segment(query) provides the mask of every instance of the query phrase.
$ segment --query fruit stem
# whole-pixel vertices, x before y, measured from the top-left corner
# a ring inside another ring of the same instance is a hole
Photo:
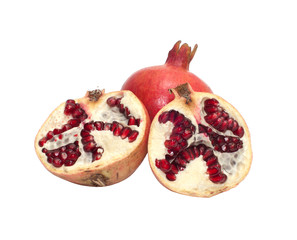
[[[94,89],[96,90],[89,91],[87,92],[87,96],[89,99],[89,101],[93,101],[94,102],[99,101],[97,100],[101,97],[104,90],[102,91],[98,89]]]
[[[166,64],[178,67],[181,67],[185,69],[185,70],[189,70],[189,67],[190,63],[194,56],[198,47],[198,46],[196,43],[193,50],[191,50],[191,46],[190,48],[187,43],[184,43],[180,48],[180,45],[181,41],[177,41],[179,42],[176,42],[172,49],[169,51],[167,61],[166,59]]]
[[[170,93],[174,93],[176,96],[177,94],[181,97],[184,97],[186,100],[186,104],[187,104],[192,101],[190,96],[192,92],[192,90],[189,84],[187,83],[183,83],[185,84],[182,84],[173,89],[169,89],[169,90]]]

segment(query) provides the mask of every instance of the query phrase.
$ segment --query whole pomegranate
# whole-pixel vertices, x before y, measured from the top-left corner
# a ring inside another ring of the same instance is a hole
[[[197,49],[197,44],[195,45],[193,50],[185,43],[180,47],[181,41],[178,41],[169,53],[165,64],[163,65],[150,67],[139,70],[130,76],[126,81],[122,87],[122,90],[131,90],[143,103],[147,109],[151,120],[161,108],[174,99],[173,95],[168,92],[168,89],[174,88],[179,85],[185,83],[189,83],[192,87],[194,91],[205,92],[212,92],[208,85],[199,78],[189,71],[189,65],[194,56]]]
[[[252,162],[252,151],[249,130],[244,120],[238,111],[234,107],[221,97],[210,93],[194,92],[188,84],[183,84],[172,90],[175,99],[162,108],[157,114],[151,124],[148,147],[149,162],[152,170],[157,179],[166,187],[171,190],[182,194],[201,197],[209,197],[228,190],[238,185],[245,177],[248,173]]]
[[[128,91],[123,91],[113,92],[105,94],[104,91],[96,90],[92,91],[88,91],[85,97],[75,100],[70,99],[63,103],[54,110],[42,126],[36,137],[35,144],[35,150],[41,162],[45,168],[55,175],[71,182],[83,185],[96,186],[107,186],[124,180],[134,172],[143,160],[147,152],[147,143],[150,120],[147,112],[144,106],[132,92]]]

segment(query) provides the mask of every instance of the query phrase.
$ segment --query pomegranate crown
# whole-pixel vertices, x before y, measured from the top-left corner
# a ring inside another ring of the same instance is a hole
[[[198,46],[196,43],[193,50],[191,50],[191,46],[190,48],[187,43],[184,43],[180,48],[180,45],[181,41],[177,41],[179,42],[176,42],[172,49],[169,51],[167,61],[166,59],[166,64],[173,65],[171,66],[181,67],[187,70],[189,70],[189,67],[190,63],[194,56],[198,47]]]

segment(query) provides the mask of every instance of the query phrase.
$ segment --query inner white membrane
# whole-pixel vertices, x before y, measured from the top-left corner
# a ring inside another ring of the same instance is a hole
[[[188,163],[183,171],[179,171],[176,175],[176,180],[172,182],[166,179],[166,174],[155,166],[153,166],[162,178],[170,185],[174,188],[177,188],[187,186],[187,190],[193,191],[197,190],[201,191],[210,189],[209,188],[210,183],[214,189],[219,188],[222,184],[216,184],[211,182],[207,173],[207,168],[206,163],[201,156]],[[219,164],[221,165],[221,171],[227,175],[227,180],[224,184],[225,184],[229,181],[239,177],[237,174],[239,170],[244,164],[245,156],[244,154],[247,147],[245,143],[247,140],[245,135],[240,139],[243,143],[243,147],[237,151],[232,153],[223,153],[213,150],[215,156],[217,156]],[[168,154],[167,149],[164,145],[165,140],[169,139],[174,125],[169,121],[164,124],[157,122],[154,127],[151,140],[154,144],[154,149],[158,149],[158,151],[154,151],[151,155],[152,159],[164,159],[166,154]],[[195,134],[188,140],[188,146],[203,144],[214,149],[208,136],[202,133],[199,133],[197,121],[190,110],[182,107],[176,107],[176,104],[173,109],[190,119],[192,123],[196,128]],[[210,128],[219,135],[237,137],[229,129],[224,133],[218,131],[212,127],[212,126],[205,122],[204,117],[207,114],[202,110],[200,110],[201,119],[200,123]],[[239,125],[241,125],[239,120],[234,117],[231,112],[226,109],[225,110],[230,114],[228,115],[238,121]],[[207,99],[202,99],[200,105],[201,109],[204,107],[203,101]],[[171,111],[169,107],[166,111]]]
[[[92,112],[92,116],[87,112],[89,116],[83,123],[86,123],[92,121],[99,121],[111,123],[115,121],[122,124],[124,127],[128,127],[132,130],[137,130],[139,133],[136,140],[132,142],[128,142],[128,138],[123,139],[119,136],[114,136],[112,131],[106,130],[94,130],[89,133],[94,136],[95,143],[104,149],[101,159],[93,162],[96,164],[105,164],[115,159],[124,157],[130,153],[139,143],[143,137],[145,125],[142,121],[143,117],[140,115],[144,113],[140,104],[135,104],[135,99],[132,100],[125,92],[124,94],[112,95],[103,95],[101,101]],[[83,145],[81,142],[82,137],[79,136],[84,124],[81,123],[79,126],[62,133],[62,141],[57,134],[50,140],[45,143],[44,146],[39,148],[40,153],[45,147],[48,150],[52,150],[76,141],[78,141],[81,155],[73,166],[63,166],[58,169],[66,172],[71,168],[78,167],[84,165],[88,165],[92,163],[92,153],[86,152],[83,149]],[[63,107],[57,109],[55,114],[45,123],[43,131],[39,133],[39,140],[55,128],[61,129],[64,124],[73,117],[64,115],[64,104]],[[112,96],[118,98],[122,97],[121,104],[129,108],[130,114],[137,119],[141,119],[139,127],[135,125],[128,125],[128,119],[121,113],[117,107],[110,107],[106,102],[107,99]],[[46,163],[48,157],[43,153],[41,155]],[[50,164],[53,168],[55,167]]]

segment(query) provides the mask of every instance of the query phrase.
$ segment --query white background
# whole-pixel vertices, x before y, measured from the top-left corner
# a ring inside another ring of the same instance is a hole
[[[0,239],[214,239],[296,239],[296,189],[297,159],[295,155],[296,145],[296,95],[297,65],[296,8],[293,1],[160,1],[62,1],[4,1],[0,2],[0,28],[1,132],[1,156]],[[123,83],[132,73],[141,68],[165,63],[168,52],[178,39],[192,46],[198,42],[198,50],[189,70],[206,81],[215,93],[230,101],[244,116],[251,132],[254,157],[249,175],[237,188],[208,199],[189,197],[174,193],[161,186],[150,171],[147,156],[132,177],[118,184],[104,188],[94,188],[75,185],[53,176],[41,165],[34,151],[34,138],[41,125],[53,109],[68,98],[79,98],[87,91],[97,87],[112,91],[120,89]]]

